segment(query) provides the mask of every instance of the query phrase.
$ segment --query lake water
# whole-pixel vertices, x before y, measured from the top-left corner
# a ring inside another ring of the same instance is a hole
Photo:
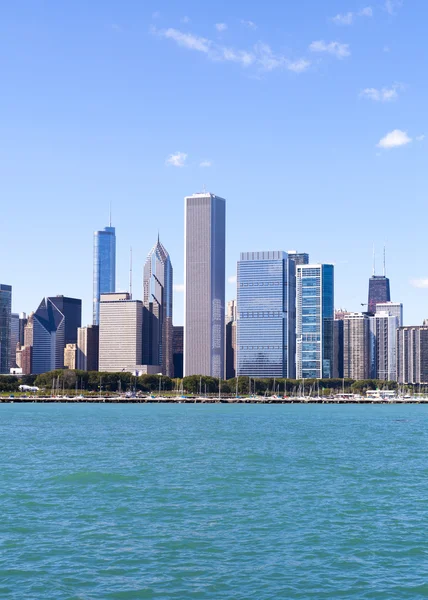
[[[428,597],[428,517],[428,406],[238,405],[74,405],[0,404],[0,597],[10,600],[49,599],[257,599],[415,599]]]

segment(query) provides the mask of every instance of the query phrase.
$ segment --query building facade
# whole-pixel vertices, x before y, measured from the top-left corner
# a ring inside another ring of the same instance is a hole
[[[403,324],[403,305],[404,304],[390,301],[383,303],[376,303],[376,313],[383,312],[387,312],[391,316],[397,317],[398,321],[398,325],[400,328]]]
[[[98,231],[94,231],[93,262],[93,325],[99,325],[99,311],[100,295],[103,294],[115,292],[116,278],[116,244],[115,227],[110,226]]]
[[[16,357],[16,353],[17,347],[19,343],[20,321],[18,313],[11,313],[11,322],[10,345],[10,368],[14,368],[17,366]]]
[[[142,332],[143,308],[141,300],[132,300],[129,293],[113,293],[109,294],[102,294],[100,300],[99,349],[99,370],[109,372],[134,371],[138,365],[142,365]]]
[[[63,368],[64,364],[65,332],[65,317],[52,301],[52,298],[44,298],[33,316],[32,331],[32,373],[39,374],[53,370]]]
[[[368,305],[368,312],[375,314],[376,310],[376,304],[381,303],[390,302],[390,283],[388,278],[384,275],[381,276],[373,275],[369,280]]]
[[[82,327],[78,329],[77,352],[77,369],[87,371],[98,371],[99,355],[99,326],[93,324],[92,326]]]
[[[225,292],[225,200],[210,193],[199,193],[185,198],[185,311],[184,334],[184,375],[203,375],[224,378],[224,336]]]
[[[227,303],[225,326],[225,379],[230,379],[235,377],[236,373],[237,345],[236,347],[237,335],[237,300],[232,300]]]
[[[300,253],[294,250],[289,250],[287,253],[290,259],[294,260],[294,262],[296,266],[298,265],[309,264],[309,254],[307,253]]]
[[[428,326],[412,326],[410,327],[399,327],[397,330],[397,382],[407,384],[428,384]]]
[[[174,377],[177,378],[183,378],[183,364],[184,342],[184,326],[173,326],[173,355]]]
[[[74,371],[77,367],[77,344],[68,343],[70,344],[66,344],[64,351],[64,367]]]
[[[11,324],[12,290],[12,286],[4,284],[0,284],[0,374],[9,374],[10,370],[11,340]]]
[[[298,265],[296,273],[296,321],[297,343],[297,378],[331,378],[333,373],[334,348],[333,343],[334,297],[334,266],[329,264],[314,264],[312,265]]]
[[[289,259],[287,253],[279,251],[241,253],[237,271],[237,376],[295,378],[295,301],[296,285],[294,260]]]
[[[397,339],[398,317],[392,315],[386,312],[378,312],[373,316],[370,317],[370,378],[375,379],[392,381],[396,381],[396,359]]]
[[[343,320],[344,337],[343,342],[343,376],[347,378],[358,380],[370,379],[370,316],[366,313],[346,313]]]
[[[145,263],[143,277],[143,364],[148,365],[160,365],[162,374],[173,377],[173,327],[172,323],[173,311],[173,269],[169,255],[165,248],[160,242],[158,237],[157,242],[151,250]]]
[[[79,327],[81,327],[82,302],[80,299],[72,298],[61,295],[48,298],[52,302],[65,318],[64,341],[65,345],[70,344],[77,344],[77,331]]]

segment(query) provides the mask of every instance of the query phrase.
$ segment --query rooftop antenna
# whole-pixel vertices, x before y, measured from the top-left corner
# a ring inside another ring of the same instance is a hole
[[[373,276],[375,276],[375,269],[376,268],[375,261],[375,246],[373,243]]]
[[[130,248],[130,263],[129,282],[129,288],[130,298],[132,301],[132,245]]]
[[[386,275],[386,247],[384,244],[383,261],[383,272],[384,278]]]

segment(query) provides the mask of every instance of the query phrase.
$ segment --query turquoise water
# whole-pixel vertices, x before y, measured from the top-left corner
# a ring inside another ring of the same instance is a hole
[[[129,405],[12,405],[0,405],[0,597],[10,599],[225,599],[328,599],[332,598],[381,599],[428,598],[428,576],[427,504],[428,500],[428,406],[379,406]]]

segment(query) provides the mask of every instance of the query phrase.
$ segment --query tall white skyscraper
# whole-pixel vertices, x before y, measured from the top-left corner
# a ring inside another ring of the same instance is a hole
[[[184,375],[204,375],[216,377],[224,377],[225,273],[225,200],[213,194],[204,192],[185,197],[185,309],[184,332]]]

